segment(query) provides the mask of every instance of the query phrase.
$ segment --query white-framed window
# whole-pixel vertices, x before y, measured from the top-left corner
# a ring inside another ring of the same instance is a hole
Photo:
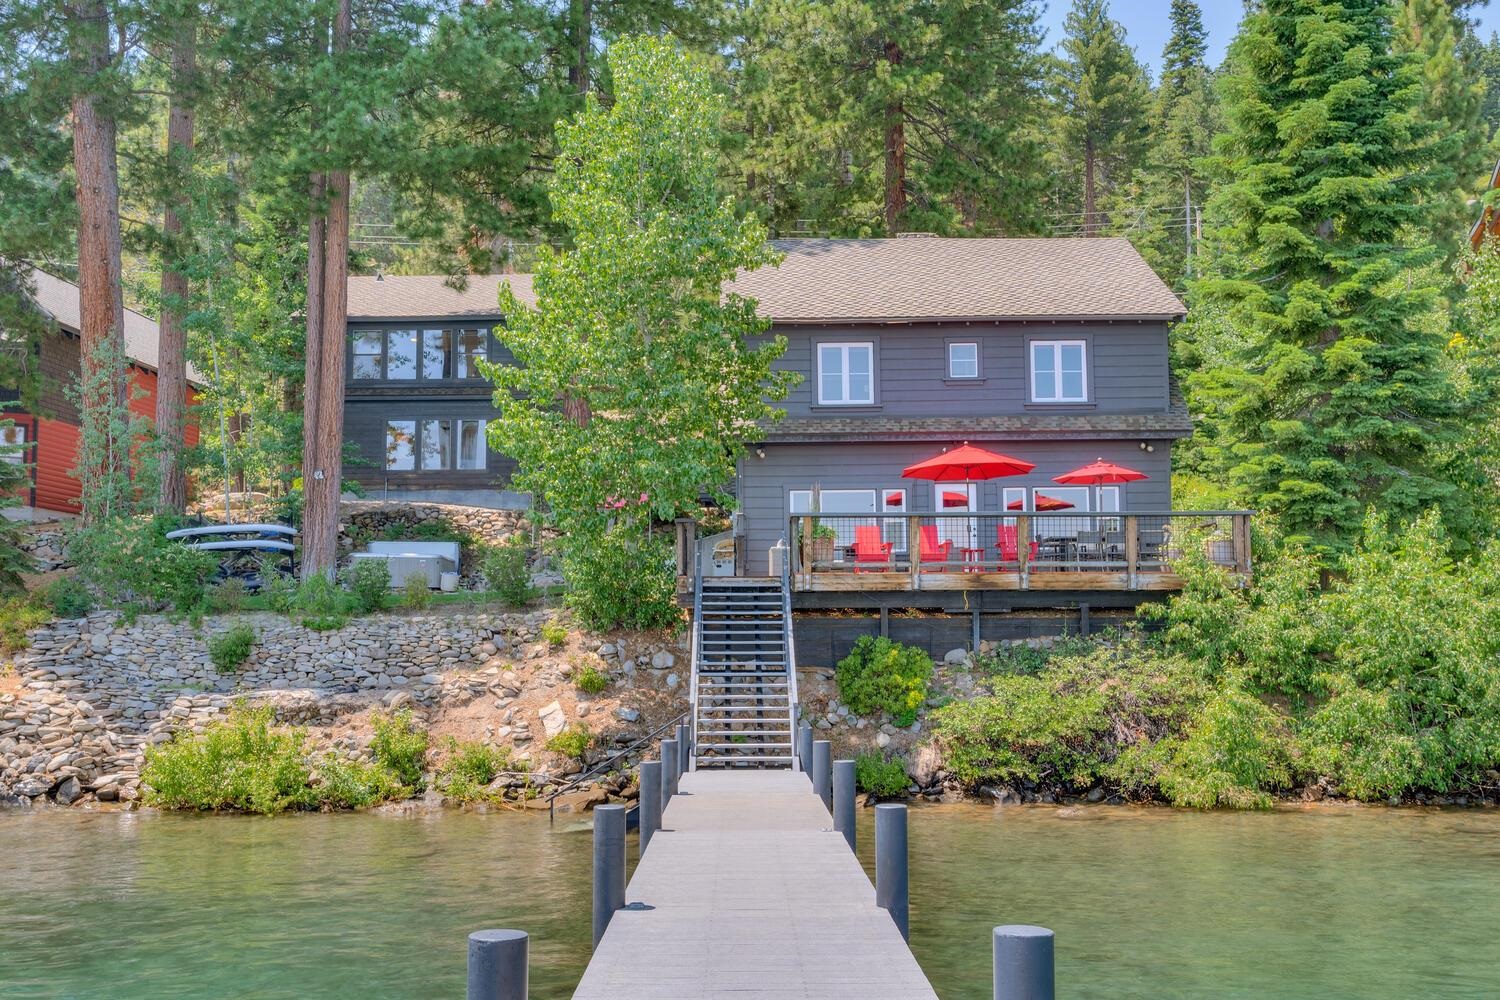
[[[905,517],[889,517],[882,520],[882,536],[884,541],[894,543],[894,552],[907,552],[907,522]],[[907,494],[905,489],[881,489],[880,494],[880,511],[886,514],[905,514],[907,510]]]
[[[25,447],[27,443],[27,427],[18,424],[0,425],[0,453],[0,460],[12,464],[22,464],[25,460]]]
[[[856,343],[822,343],[817,345],[818,369],[818,403],[825,405],[874,404],[873,342]]]
[[[1033,402],[1087,402],[1086,342],[1081,340],[1061,341],[1031,341],[1030,346],[1030,365],[1031,397]]]
[[[412,380],[417,379],[419,346],[421,339],[420,331],[413,329],[387,330],[386,341],[387,352],[386,363],[386,378],[392,380]]]
[[[973,483],[935,482],[933,486],[934,502],[933,509],[940,514],[952,514],[978,511],[978,485]],[[958,558],[959,548],[978,548],[978,527],[975,520],[967,518],[941,517],[936,519],[938,543],[953,541],[954,559]]]
[[[351,378],[357,380],[377,380],[383,377],[384,334],[377,330],[356,331],[353,336],[353,348]]]
[[[877,523],[873,517],[847,515],[875,515],[877,508],[877,491],[870,489],[820,489],[819,494],[819,513],[827,515],[841,515],[829,518],[823,522],[835,531],[837,545],[841,547],[853,546],[855,540],[855,527]],[[791,490],[788,495],[790,514],[804,514],[813,513],[812,490]]]
[[[948,378],[953,379],[976,379],[980,376],[979,365],[979,346],[977,342],[949,342],[947,346],[948,358]]]
[[[457,468],[461,470],[483,470],[486,466],[486,421],[482,420],[465,419],[457,421],[458,429]]]
[[[386,437],[386,461],[385,468],[389,471],[412,471],[415,467],[417,436],[417,420],[391,420],[387,422]]]

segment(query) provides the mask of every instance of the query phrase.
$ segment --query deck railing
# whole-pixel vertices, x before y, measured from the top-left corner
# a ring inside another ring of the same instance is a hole
[[[1003,513],[953,512],[895,515],[809,514],[789,517],[793,587],[799,590],[1102,589],[1117,590],[1173,590],[1181,585],[1171,566],[1193,549],[1245,580],[1250,576],[1249,511],[1088,512],[1069,511]]]

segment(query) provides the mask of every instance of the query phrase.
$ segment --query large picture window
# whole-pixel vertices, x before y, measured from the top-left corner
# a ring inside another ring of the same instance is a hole
[[[419,330],[391,330],[386,333],[387,354],[386,377],[391,380],[414,380],[417,376],[417,363],[419,336]]]
[[[872,404],[874,400],[874,344],[867,343],[824,343],[818,345],[818,403],[824,405]]]
[[[1031,397],[1034,402],[1087,402],[1086,342],[1079,340],[1068,341],[1034,341],[1030,343]]]
[[[488,330],[483,328],[459,329],[421,329],[356,330],[351,335],[350,379],[354,381],[390,380],[395,381],[444,381],[476,379],[482,377],[476,361],[488,358]]]
[[[448,379],[454,377],[453,332],[447,330],[429,329],[422,332],[422,378],[427,379]]]
[[[485,421],[476,419],[427,418],[419,420],[389,420],[386,426],[386,471],[405,471],[482,470],[486,468]]]
[[[422,421],[422,454],[421,467],[424,471],[447,470],[453,467],[452,457],[453,443],[453,421],[445,419],[431,419]]]
[[[413,420],[395,420],[387,422],[386,433],[386,470],[391,471],[409,471],[415,468],[417,422]]]
[[[481,470],[485,468],[485,430],[486,422],[482,420],[459,420],[458,425],[458,469],[463,470]]]

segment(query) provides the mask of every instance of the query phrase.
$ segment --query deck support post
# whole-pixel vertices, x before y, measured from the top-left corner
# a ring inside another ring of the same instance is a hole
[[[662,768],[662,794],[661,798],[663,813],[677,789],[677,781],[676,770],[680,758],[677,750],[677,741],[673,739],[663,739],[660,745],[660,760]]]
[[[875,806],[876,873],[876,905],[889,911],[903,939],[909,940],[909,887],[907,805],[894,803],[885,803]]]
[[[907,548],[909,563],[910,589],[914,592],[921,590],[921,519],[919,515],[909,515],[907,521]],[[882,606],[882,636],[886,636],[886,609]]]
[[[1124,521],[1126,576],[1127,589],[1134,590],[1138,588],[1138,580],[1140,557],[1140,545],[1139,518],[1135,515],[1126,515]]]
[[[528,958],[529,936],[526,932],[508,929],[489,929],[472,932],[468,937],[467,972],[467,1000],[528,1000]]]
[[[835,831],[842,833],[851,851],[856,851],[856,762],[850,758],[833,761],[832,779],[833,787],[833,818]]]
[[[831,814],[833,809],[831,766],[831,741],[815,740],[812,746],[813,771],[812,776],[814,790]]]
[[[971,653],[975,656],[979,655],[981,638],[981,620],[980,611],[976,608],[971,613]]]
[[[808,774],[811,780],[814,773],[813,768],[813,732],[811,726],[805,723],[798,729],[797,740],[797,753],[801,769]]]
[[[661,827],[662,805],[662,765],[660,761],[643,761],[639,766],[639,797],[638,801],[639,815],[639,854],[643,856],[653,835]]]
[[[594,812],[592,941],[596,950],[615,911],[624,907],[626,886],[625,831],[626,824],[625,807],[621,805],[596,806]]]
[[[1030,589],[1031,560],[1030,555],[1032,533],[1031,518],[1024,514],[1016,518],[1017,558],[1019,565],[1019,589],[1024,590]]]
[[[1029,925],[1005,925],[993,927],[993,1000],[1055,1000],[1054,935],[1050,929]]]
[[[1084,638],[1089,638],[1091,631],[1091,624],[1090,619],[1091,609],[1089,604],[1081,602],[1078,607],[1079,613],[1079,626],[1080,636]]]

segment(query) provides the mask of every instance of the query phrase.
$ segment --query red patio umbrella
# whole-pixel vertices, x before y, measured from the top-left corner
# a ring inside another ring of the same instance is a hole
[[[957,482],[974,481],[1028,473],[1034,469],[1034,464],[966,444],[908,467],[902,473],[903,478],[923,479],[940,482]]]
[[[1072,485],[1113,485],[1148,479],[1147,474],[1112,463],[1106,462],[1101,458],[1093,463],[1054,478],[1053,482]]]
[[[1075,508],[1075,503],[1041,494],[1036,494],[1035,499],[1035,511],[1055,511]],[[1017,511],[1024,509],[1024,500],[1018,499],[1007,504],[1007,509]]]

